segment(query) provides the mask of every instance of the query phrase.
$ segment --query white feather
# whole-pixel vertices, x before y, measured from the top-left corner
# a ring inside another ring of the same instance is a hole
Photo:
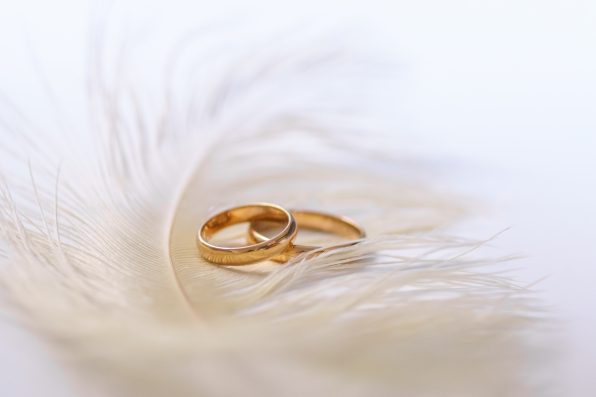
[[[19,319],[45,336],[85,379],[103,384],[110,394],[149,395],[351,395],[458,396],[528,395],[537,390],[530,375],[535,360],[526,336],[534,330],[540,314],[528,290],[502,275],[482,269],[501,260],[484,260],[473,252],[484,243],[448,236],[445,227],[463,213],[465,207],[443,193],[423,188],[407,176],[413,166],[400,159],[387,134],[393,124],[373,111],[388,98],[387,66],[372,80],[369,63],[348,56],[344,49],[317,44],[309,38],[261,42],[221,59],[209,57],[209,42],[197,52],[192,39],[181,42],[163,68],[168,78],[162,93],[154,93],[153,73],[135,67],[133,54],[113,70],[105,68],[102,57],[93,61],[89,120],[71,133],[40,135],[4,107],[3,147],[0,230],[2,235],[0,280],[8,308]],[[348,215],[364,225],[369,238],[356,246],[333,249],[318,256],[307,255],[283,266],[268,263],[230,269],[202,261],[195,246],[195,231],[208,214],[220,207],[255,201],[267,201],[290,207],[310,208]]]

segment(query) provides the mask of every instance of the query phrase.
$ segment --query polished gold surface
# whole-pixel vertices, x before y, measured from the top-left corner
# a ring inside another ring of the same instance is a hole
[[[359,240],[366,236],[365,231],[355,222],[349,218],[315,211],[297,210],[290,211],[296,220],[299,229],[301,228],[334,234],[352,240]],[[250,243],[257,243],[267,241],[271,238],[264,233],[268,230],[267,222],[263,219],[250,221],[247,238]],[[286,262],[292,258],[302,253],[319,249],[322,247],[303,245],[298,245],[290,244],[287,250],[275,256],[271,259],[277,262]],[[355,244],[357,242],[351,241],[333,246],[336,247],[343,247]]]
[[[289,248],[297,232],[297,223],[292,214],[283,208],[276,205],[264,203],[257,203],[237,207],[223,211],[213,216],[204,223],[198,231],[197,242],[200,253],[207,261],[223,265],[244,265],[266,260],[281,254]],[[261,220],[274,221],[283,224],[283,229],[274,236],[242,246],[234,247],[226,247],[213,244],[209,242],[215,233],[229,226],[245,222],[257,222]]]

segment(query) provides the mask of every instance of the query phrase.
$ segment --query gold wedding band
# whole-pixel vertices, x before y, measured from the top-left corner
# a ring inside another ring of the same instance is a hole
[[[266,260],[279,255],[288,249],[297,232],[297,224],[293,215],[282,207],[276,205],[264,203],[256,203],[237,207],[223,211],[213,216],[204,223],[198,231],[197,244],[201,255],[208,261],[223,265],[244,265]],[[272,220],[285,225],[281,231],[272,237],[246,245],[237,247],[224,247],[209,243],[208,240],[212,238],[215,233],[229,226],[244,222],[257,222],[261,220]]]
[[[315,211],[297,210],[290,210],[298,225],[298,228],[302,228],[334,234],[344,237],[351,240],[359,240],[366,236],[365,231],[355,222],[349,218]],[[264,233],[267,229],[265,221],[268,219],[260,219],[250,221],[247,238],[250,243],[259,243],[269,241],[271,237],[266,236]],[[290,244],[288,248],[283,252],[272,257],[271,260],[278,262],[285,262],[302,253],[319,249],[322,247]],[[349,246],[358,243],[351,241],[332,246],[335,248]]]

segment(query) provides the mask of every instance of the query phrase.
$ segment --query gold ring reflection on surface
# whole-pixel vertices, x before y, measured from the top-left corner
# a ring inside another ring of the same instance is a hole
[[[315,211],[297,210],[290,211],[295,218],[299,229],[301,228],[335,234],[351,240],[358,240],[366,236],[365,231],[355,222],[349,218]],[[259,219],[250,222],[247,236],[247,240],[252,243],[257,243],[267,241],[271,238],[263,233],[268,229],[263,219]],[[298,245],[290,244],[287,250],[270,259],[279,262],[286,262],[296,256],[305,252],[316,250],[322,248],[316,246]],[[356,244],[356,241],[351,241],[332,246],[333,248],[344,247]]]
[[[289,248],[297,232],[297,223],[292,214],[283,208],[276,205],[265,203],[256,203],[237,207],[223,211],[213,216],[204,223],[198,231],[197,242],[200,253],[207,261],[223,265],[245,265],[269,259],[280,254]],[[283,230],[270,238],[239,247],[226,247],[213,244],[208,241],[219,231],[229,226],[245,222],[255,222],[262,220],[269,220],[284,224]]]

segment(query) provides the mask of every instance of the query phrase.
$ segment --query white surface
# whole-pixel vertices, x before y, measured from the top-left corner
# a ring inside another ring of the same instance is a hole
[[[238,3],[241,9],[259,12],[263,20],[275,20],[285,14],[310,15],[323,14],[332,22],[356,23],[386,34],[385,46],[394,50],[403,64],[404,83],[399,112],[403,119],[403,133],[395,136],[403,141],[406,151],[444,165],[441,182],[486,200],[493,209],[467,226],[466,232],[487,235],[512,226],[497,242],[503,253],[522,252],[528,257],[520,262],[520,277],[528,282],[549,275],[540,286],[545,300],[552,305],[563,326],[561,371],[556,373],[562,385],[562,396],[596,396],[596,380],[593,374],[596,363],[596,321],[595,309],[596,252],[593,242],[596,232],[596,1],[437,1],[426,0],[413,2],[370,0],[366,2],[310,2],[295,4],[227,1],[216,6],[205,2],[171,2],[143,7],[155,22],[160,9],[183,7],[187,19],[220,15],[229,4]],[[0,88],[21,101],[30,97],[39,81],[32,80],[31,53],[35,53],[55,86],[68,91],[75,77],[83,77],[85,36],[90,8],[85,2],[58,0],[50,2],[36,1],[5,2],[0,7],[0,53],[2,57]],[[55,371],[43,351],[29,336],[0,321],[0,395],[46,396],[49,389],[64,396],[65,379],[47,375]],[[139,23],[142,17],[130,11],[128,17]],[[134,0],[132,6],[148,3]],[[30,42],[30,51],[22,45]]]

